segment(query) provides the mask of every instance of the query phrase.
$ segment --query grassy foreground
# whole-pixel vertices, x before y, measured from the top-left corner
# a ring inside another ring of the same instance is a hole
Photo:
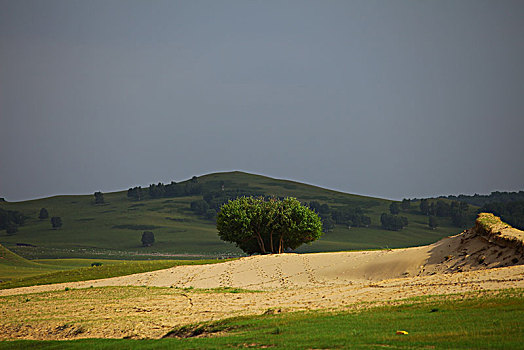
[[[126,340],[92,339],[69,341],[10,341],[0,342],[0,349],[78,349],[82,348],[99,349],[208,349],[253,348],[303,349],[312,348],[352,348],[375,349],[390,347],[404,349],[424,348],[449,349],[521,349],[524,336],[524,299],[522,290],[507,290],[498,292],[470,294],[466,299],[459,296],[439,296],[418,298],[405,301],[395,306],[378,306],[368,305],[359,310],[335,312],[301,312],[236,318],[175,330],[178,335],[204,334],[209,333],[214,337],[175,338],[156,340]],[[408,335],[396,335],[399,330],[407,331]]]
[[[62,259],[58,261],[48,260],[42,260],[39,262],[43,265],[47,264],[56,268],[68,266],[74,269],[59,271],[21,278],[13,279],[0,283],[0,289],[12,288],[48,284],[82,281],[100,279],[127,275],[164,269],[182,265],[193,265],[210,264],[228,261],[227,259],[221,260],[216,259],[202,260],[164,260],[142,261],[94,260],[102,266],[94,266],[78,267],[92,260],[87,259]],[[72,267],[77,265],[77,268]]]

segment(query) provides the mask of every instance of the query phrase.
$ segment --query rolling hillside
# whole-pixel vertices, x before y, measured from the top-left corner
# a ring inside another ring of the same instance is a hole
[[[94,195],[60,196],[21,202],[2,202],[0,207],[6,210],[18,210],[29,218],[15,235],[7,235],[5,231],[0,231],[0,243],[19,255],[30,259],[41,258],[76,258],[92,257],[125,259],[170,258],[198,258],[243,255],[234,245],[218,240],[214,222],[194,213],[190,208],[191,201],[202,200],[202,195],[191,195],[178,197],[150,199],[147,195],[140,200],[130,199],[125,191],[104,193],[105,204],[94,204]],[[422,245],[434,242],[443,237],[461,232],[461,228],[453,227],[448,218],[440,218],[440,226],[434,231],[427,226],[427,217],[414,210],[418,203],[412,205],[413,209],[400,212],[409,219],[409,225],[400,231],[387,231],[380,227],[380,213],[389,212],[390,201],[381,199],[342,193],[300,183],[239,172],[228,172],[206,175],[179,184],[196,183],[207,191],[227,191],[239,193],[252,193],[277,196],[293,196],[304,202],[317,201],[333,208],[360,207],[372,220],[370,227],[354,227],[350,229],[346,226],[338,225],[330,232],[325,233],[319,241],[300,247],[298,251],[307,252],[334,251],[404,247]],[[47,208],[50,217],[61,216],[64,227],[52,230],[49,220],[38,220],[40,208]],[[153,231],[157,242],[151,247],[141,247],[141,233],[146,230]],[[472,215],[476,208],[470,208]]]

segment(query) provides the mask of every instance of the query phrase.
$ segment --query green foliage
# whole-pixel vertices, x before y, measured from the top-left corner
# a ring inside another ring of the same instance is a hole
[[[371,223],[371,218],[363,213],[362,208],[358,207],[343,207],[337,209],[333,211],[332,216],[336,224],[341,224],[345,226],[358,227],[368,227]]]
[[[41,208],[40,212],[39,213],[39,217],[37,217],[41,220],[47,219],[49,216],[48,212],[46,208]]]
[[[410,209],[411,207],[411,200],[409,199],[403,199],[400,206],[401,206],[401,209],[405,211]]]
[[[56,216],[51,218],[51,224],[53,229],[58,229],[62,227],[62,221],[61,217]]]
[[[155,240],[153,232],[149,231],[144,231],[141,238],[142,246],[147,247],[151,246],[154,244]]]
[[[103,193],[99,191],[94,193],[95,200],[95,204],[103,204],[105,203]]]
[[[294,198],[286,198],[282,200],[247,197],[241,197],[222,206],[217,218],[217,227],[219,236],[222,240],[234,243],[246,253],[281,253],[288,249],[295,249],[303,244],[317,240],[322,235],[322,224],[319,217],[310,209],[302,205]]]
[[[407,217],[387,214],[388,213],[383,213],[380,218],[381,222],[383,228],[387,230],[398,231],[402,229],[406,226],[408,225],[408,221]]]
[[[456,196],[452,195],[445,197],[450,200],[455,200],[477,206],[483,206],[489,203],[501,203],[516,202],[520,202],[524,201],[524,191],[520,191],[516,192],[507,192],[495,191],[488,195],[483,195],[475,194],[471,196],[469,195],[460,195]]]
[[[209,208],[209,206],[207,202],[203,200],[199,200],[195,201],[192,201],[190,205],[191,210],[195,212],[196,214],[201,215],[205,214]]]
[[[394,202],[392,202],[389,207],[390,213],[393,215],[395,215],[399,214],[400,210],[398,203]]]
[[[194,176],[191,180],[181,183],[172,182],[166,185],[160,182],[157,184],[150,184],[148,193],[150,198],[161,198],[165,197],[169,198],[186,196],[190,196],[202,194],[202,186],[198,183],[198,179]]]
[[[130,188],[127,192],[127,197],[134,200],[141,200],[143,197],[142,189],[140,186],[136,186],[138,187]]]
[[[18,226],[24,225],[26,218],[21,212],[17,211],[9,210],[5,210],[0,207],[0,230],[5,229],[7,234],[12,235],[18,231]]]
[[[521,230],[524,230],[524,201],[517,201],[513,202],[502,202],[488,203],[483,206],[480,210],[480,212],[485,212],[492,213],[497,216],[501,217],[502,220],[506,222],[512,226]]]
[[[428,199],[421,199],[420,202],[419,207],[421,212],[425,215],[429,215],[429,203]]]
[[[469,205],[465,202],[442,200],[444,199],[422,199],[419,206],[422,214],[430,216],[435,216],[440,218],[449,217],[454,226],[464,228],[469,225],[471,225],[474,220],[473,216],[469,209]]]

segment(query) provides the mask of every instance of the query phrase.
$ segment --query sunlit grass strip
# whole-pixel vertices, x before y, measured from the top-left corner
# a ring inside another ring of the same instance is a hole
[[[174,266],[211,264],[230,261],[230,259],[212,259],[208,260],[163,260],[141,261],[126,261],[119,264],[88,267],[50,273],[18,279],[11,280],[0,284],[0,289],[22,287],[47,284],[82,281],[100,279],[115,277],[159,270],[174,267]]]
[[[299,312],[234,318],[220,321],[187,326],[173,330],[172,335],[179,337],[159,340],[123,340],[93,339],[70,341],[26,341],[0,342],[0,348],[16,349],[39,348],[82,349],[86,348],[107,349],[117,348],[134,349],[218,349],[241,348],[301,349],[314,348],[340,348],[373,349],[389,348],[406,349],[431,348],[438,349],[521,349],[524,336],[524,300],[522,290],[506,290],[501,292],[479,292],[476,298],[470,295],[465,299],[450,299],[440,296],[410,300],[403,305],[370,307],[358,310],[331,312]],[[407,331],[408,335],[396,335],[399,330]]]

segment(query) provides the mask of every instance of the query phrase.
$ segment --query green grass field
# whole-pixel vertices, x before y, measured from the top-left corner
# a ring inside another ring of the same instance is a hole
[[[0,341],[0,349],[84,349],[221,349],[244,348],[297,349],[380,349],[384,348],[409,349],[521,349],[524,336],[524,299],[522,290],[505,290],[497,292],[481,292],[471,293],[466,296],[432,296],[401,301],[398,305],[363,305],[362,309],[332,312],[300,312],[235,318],[211,323],[189,326],[174,330],[174,334],[189,338],[169,338],[157,340],[126,340],[92,339],[68,341]],[[407,331],[408,335],[397,335],[396,331]],[[208,335],[207,337],[190,337],[197,334]]]
[[[94,205],[94,195],[60,196],[21,202],[5,202],[0,204],[3,209],[20,211],[30,217],[15,235],[7,235],[4,231],[0,232],[0,243],[19,255],[30,259],[57,258],[154,259],[191,259],[243,255],[234,245],[219,240],[214,222],[199,217],[189,210],[190,202],[203,196],[194,196],[134,201],[127,198],[127,191],[104,194],[106,204]],[[432,243],[445,236],[460,233],[461,229],[451,226],[449,219],[442,219],[439,229],[431,230],[427,225],[427,217],[418,214],[416,210],[400,213],[409,218],[409,225],[401,231],[397,232],[383,230],[380,226],[380,214],[388,211],[391,201],[342,193],[304,184],[238,172],[206,175],[198,178],[199,183],[218,190],[221,182],[228,189],[239,189],[279,196],[293,196],[304,202],[315,200],[335,208],[341,206],[361,206],[372,219],[372,225],[368,228],[350,228],[339,226],[314,243],[300,247],[297,251],[304,252],[339,251],[361,249],[376,249],[414,246]],[[47,208],[50,216],[61,216],[64,226],[56,231],[52,229],[49,220],[38,220],[38,214],[41,207]],[[151,247],[142,247],[140,239],[144,230],[154,231],[156,243]],[[26,243],[33,246],[19,246]],[[473,214],[476,208],[470,208]]]
[[[170,268],[176,266],[210,264],[224,262],[229,260],[206,259],[194,260],[162,260],[140,261],[105,260],[75,259],[57,259],[53,261],[49,260],[37,260],[40,264],[48,266],[53,272],[44,272],[45,270],[37,270],[34,274],[29,274],[24,277],[19,277],[5,280],[5,282],[0,283],[0,289],[4,289],[37,285],[81,281],[100,279],[127,275]],[[102,266],[90,266],[93,262],[102,264]],[[0,265],[0,277],[5,269]]]

